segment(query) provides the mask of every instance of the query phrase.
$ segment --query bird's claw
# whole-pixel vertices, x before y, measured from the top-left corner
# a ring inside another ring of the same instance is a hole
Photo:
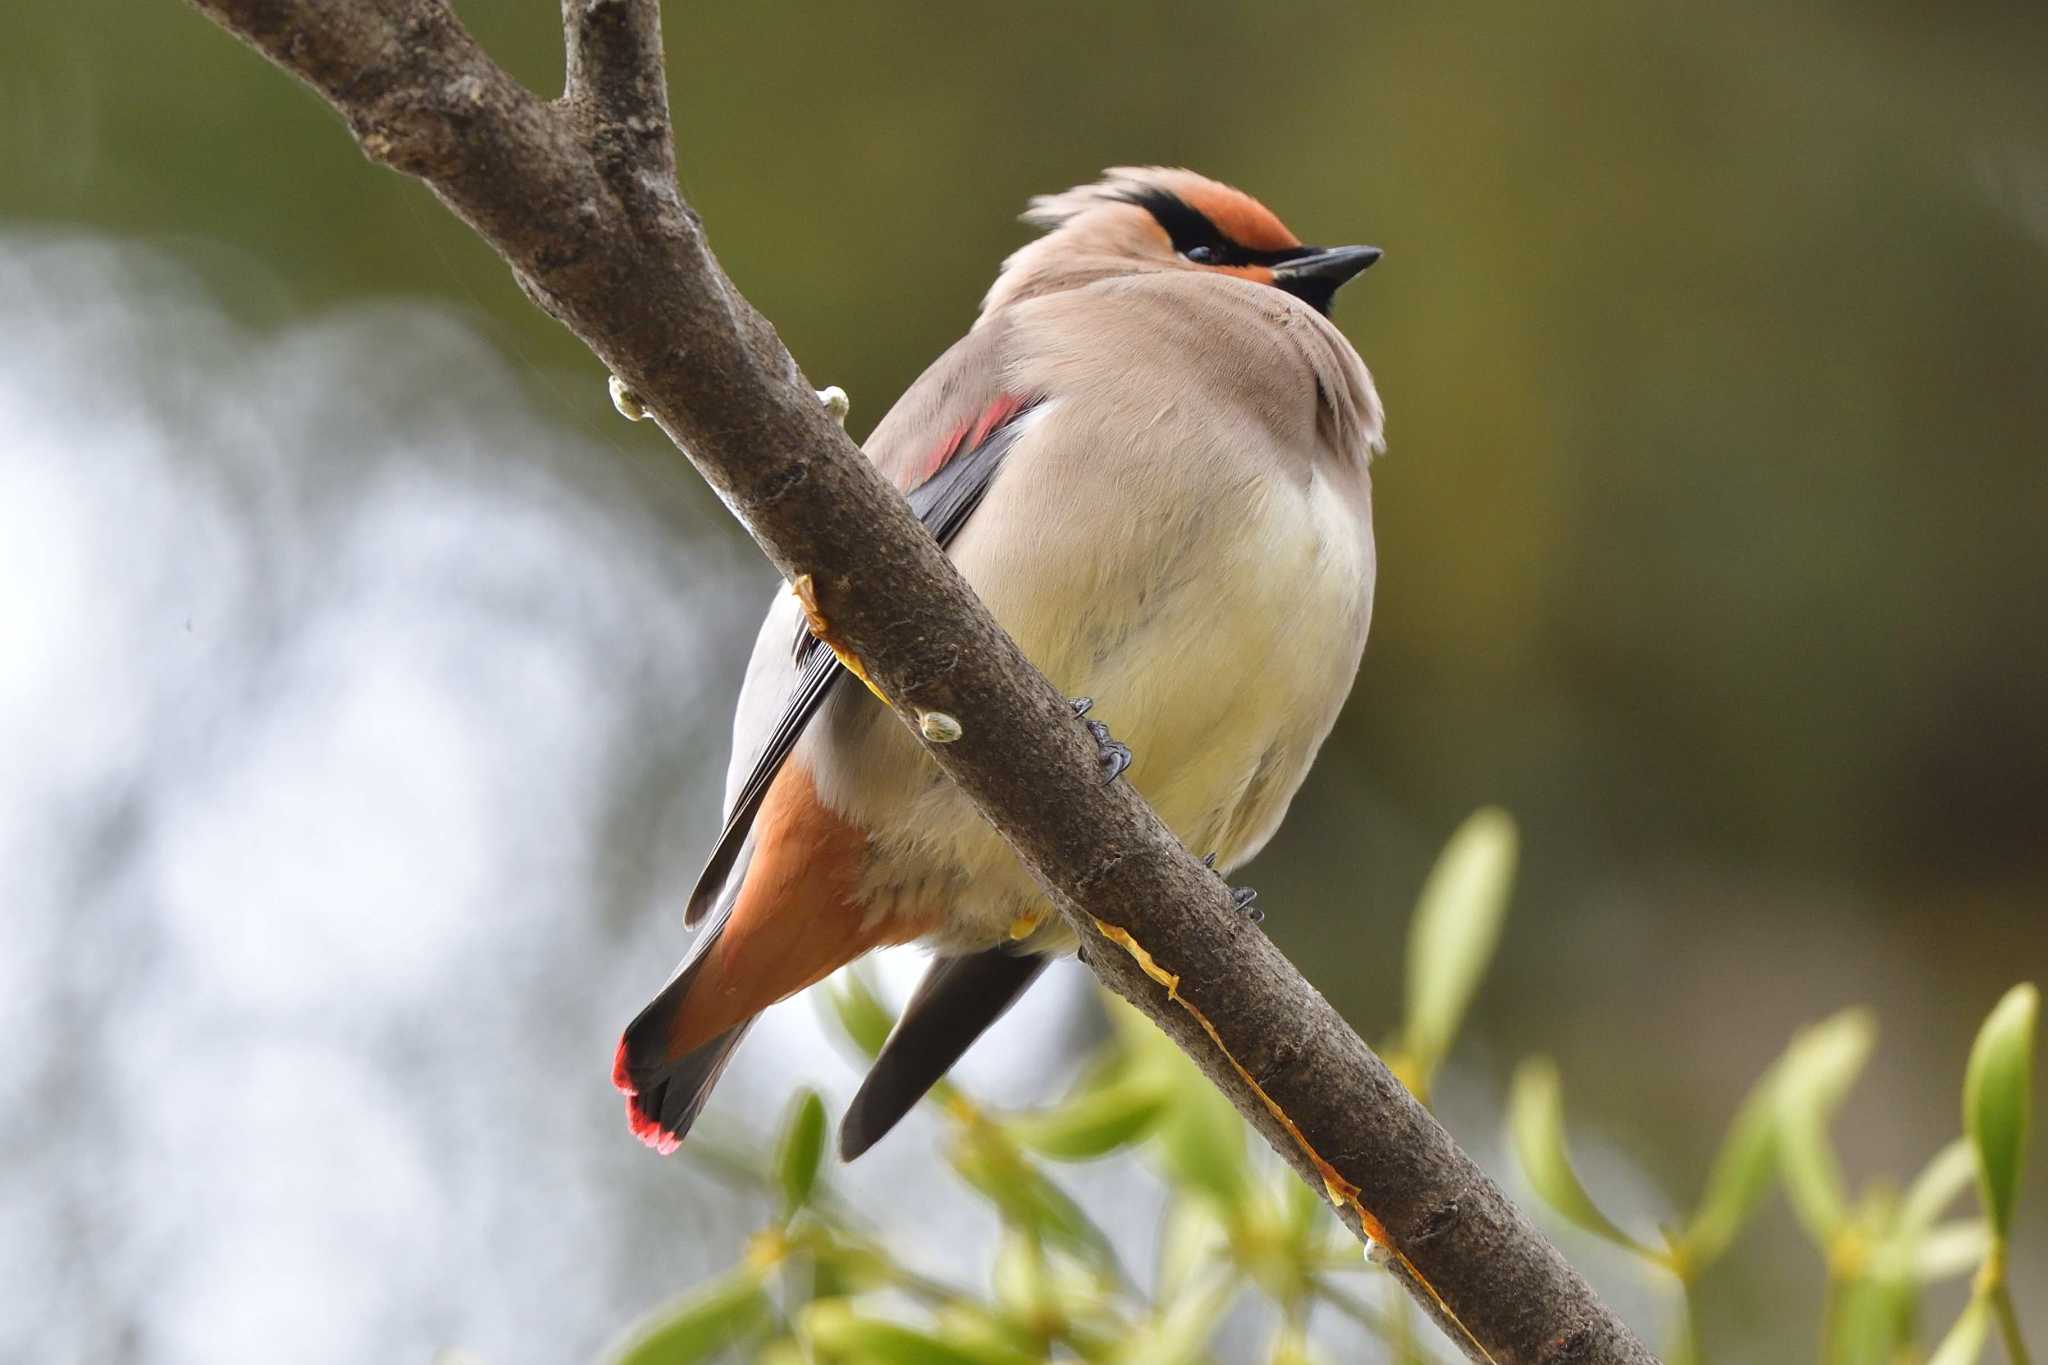
[[[1133,756],[1128,747],[1114,740],[1107,726],[1099,722],[1084,719],[1083,723],[1098,747],[1099,763],[1104,775],[1104,784],[1113,783],[1132,764]],[[1083,696],[1070,699],[1069,705],[1075,718],[1085,718],[1095,705],[1093,697]]]
[[[1098,748],[1098,762],[1103,774],[1104,785],[1112,783],[1128,769],[1134,758],[1129,748],[1113,738],[1107,726],[1097,721],[1087,720],[1083,722]]]
[[[1098,759],[1105,785],[1112,783],[1128,769],[1134,758],[1128,747],[1113,739],[1106,725],[1092,720],[1085,723],[1098,748]]]
[[[1245,917],[1249,923],[1258,924],[1264,920],[1264,912],[1255,905],[1259,893],[1254,887],[1229,887],[1232,906],[1235,911]],[[1200,860],[1204,867],[1213,871],[1218,858],[1218,853],[1212,851]]]

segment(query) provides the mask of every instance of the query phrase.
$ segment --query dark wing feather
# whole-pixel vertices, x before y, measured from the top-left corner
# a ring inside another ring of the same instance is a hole
[[[947,546],[986,494],[1005,456],[1023,431],[1023,421],[1033,406],[1023,406],[970,450],[952,457],[929,479],[911,491],[907,498],[911,507],[942,547]]]
[[[740,792],[692,894],[685,915],[685,925],[695,925],[714,903],[732,871],[770,784],[809,722],[847,672],[823,643],[804,631],[795,646],[800,679]],[[942,548],[947,546],[982,500],[1023,428],[1022,420],[1032,407],[1020,405],[971,449],[954,453],[939,470],[907,495],[911,507]]]
[[[718,900],[750,834],[753,822],[771,783],[812,716],[846,671],[829,649],[820,648],[803,660],[799,681],[776,724],[765,747],[740,790],[720,836],[692,892],[685,914],[685,926],[695,926]]]
[[[950,458],[933,476],[907,494],[911,508],[942,548],[947,546],[985,496],[1002,461],[1022,430],[1019,421],[1030,408],[1022,408],[1009,420],[990,433],[978,446]],[[821,653],[830,654],[816,637],[800,625],[795,655],[800,663]]]
[[[1047,956],[1000,947],[935,961],[912,996],[842,1120],[839,1143],[842,1160],[852,1161],[888,1132],[1014,1002],[1048,964]]]

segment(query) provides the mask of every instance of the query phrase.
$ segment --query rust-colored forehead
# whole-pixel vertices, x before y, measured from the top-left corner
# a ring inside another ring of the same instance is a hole
[[[1206,217],[1231,240],[1242,246],[1259,251],[1282,250],[1299,246],[1301,241],[1268,208],[1248,194],[1217,182],[1203,181],[1174,187],[1183,201]]]

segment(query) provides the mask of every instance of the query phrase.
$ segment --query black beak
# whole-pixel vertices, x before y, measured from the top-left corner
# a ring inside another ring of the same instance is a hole
[[[1304,248],[1305,254],[1273,267],[1276,285],[1304,300],[1324,314],[1328,314],[1337,289],[1380,259],[1382,253],[1379,248],[1368,246],[1346,246],[1331,248]]]

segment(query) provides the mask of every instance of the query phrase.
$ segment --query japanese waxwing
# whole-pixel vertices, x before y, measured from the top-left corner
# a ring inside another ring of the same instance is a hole
[[[1022,651],[1070,696],[1091,698],[1107,776],[1123,770],[1182,842],[1228,873],[1269,840],[1337,717],[1363,654],[1376,576],[1367,465],[1382,445],[1382,409],[1366,366],[1327,315],[1336,289],[1379,257],[1374,247],[1307,247],[1251,196],[1183,169],[1118,168],[1093,184],[1033,200],[1024,219],[1047,232],[1006,259],[972,329],[924,373],[874,430],[865,452],[905,495]],[[625,1031],[613,1068],[635,1134],[664,1153],[679,1144],[756,1014],[879,946],[920,941],[936,954],[841,1124],[841,1154],[851,1160],[883,1135],[1074,938],[1003,841],[929,759],[913,735],[809,634],[801,602],[783,590],[767,611],[738,701],[722,836],[690,901],[685,923],[702,926],[685,962]]]

